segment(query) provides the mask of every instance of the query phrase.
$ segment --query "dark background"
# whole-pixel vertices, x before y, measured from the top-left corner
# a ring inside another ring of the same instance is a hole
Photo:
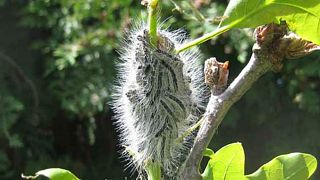
[[[52,167],[59,167],[69,169],[82,179],[134,179],[134,175],[130,177],[130,170],[124,170],[125,163],[119,157],[118,135],[115,131],[113,113],[108,105],[116,72],[115,66],[123,34],[133,23],[146,18],[146,9],[139,1],[127,0],[120,1],[112,0],[15,0],[0,0],[0,148],[0,179],[20,179],[20,173],[30,175],[39,170]],[[210,146],[215,151],[227,144],[235,142],[242,142],[246,153],[246,174],[252,173],[260,166],[278,155],[293,152],[306,152],[320,158],[320,53],[314,53],[304,58],[286,61],[283,69],[277,73],[269,73],[261,78],[229,112],[214,138]],[[202,21],[187,1],[179,2],[185,14],[173,10],[175,6],[167,0],[163,0],[161,6],[161,21],[165,20],[164,27],[171,29],[183,28],[194,38],[211,31],[217,26],[217,22],[228,2],[224,1],[192,0],[193,6],[203,14],[207,21]],[[234,79],[249,58],[252,44],[252,30],[242,30],[236,29],[222,35],[217,39],[202,44],[200,48],[205,58],[216,56],[220,61],[230,60],[230,80]],[[320,178],[319,172],[315,172],[314,179]]]

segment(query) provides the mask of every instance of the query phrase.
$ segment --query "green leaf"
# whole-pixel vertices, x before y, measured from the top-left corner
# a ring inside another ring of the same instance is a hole
[[[51,180],[80,180],[74,174],[67,170],[59,168],[51,168],[43,170],[37,172],[36,175],[37,176],[26,176],[22,175],[23,178],[28,179],[35,179],[39,176],[44,176],[50,179]]]
[[[281,19],[286,21],[290,29],[304,39],[320,45],[320,5],[319,0],[231,0],[228,5],[223,17],[224,19],[219,26],[219,28],[196,39],[187,43],[176,49],[177,54],[193,46],[200,44],[217,36],[233,28],[254,28],[258,26],[274,22],[279,23]]]
[[[282,155],[275,158],[261,167],[255,172],[251,174],[246,176],[248,180],[304,180],[309,179],[316,169],[317,165],[317,161],[315,157],[309,154],[299,153],[289,153],[291,154]]]
[[[51,180],[80,180],[74,174],[67,170],[59,168],[52,168],[43,170],[37,172],[36,175],[42,175],[47,177]]]
[[[228,17],[221,23],[220,27],[227,26],[230,28],[243,28],[256,27],[260,25],[267,24],[273,22],[278,22],[281,20],[285,20],[291,30],[298,34],[302,38],[313,42],[320,45],[320,5],[319,0],[258,0],[231,0],[227,8],[223,17]]]
[[[245,158],[244,151],[242,147],[241,143],[234,143],[226,146],[225,146],[216,152],[213,157],[209,161],[206,169],[202,175],[204,180],[213,180],[211,179],[218,180],[233,180],[235,179],[240,180],[245,179],[244,172],[244,162]],[[212,173],[210,176],[210,172]]]

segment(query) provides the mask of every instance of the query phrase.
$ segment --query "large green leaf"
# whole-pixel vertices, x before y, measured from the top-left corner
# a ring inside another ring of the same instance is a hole
[[[315,157],[311,155],[302,153],[289,153],[291,154],[282,155],[275,158],[261,167],[255,172],[251,174],[246,176],[248,180],[304,180],[309,179],[316,169],[317,165],[317,161]]]
[[[207,168],[203,174],[203,179],[206,180],[233,180],[235,179],[240,180],[245,179],[244,172],[244,162],[245,158],[244,151],[242,147],[241,143],[234,143],[226,146],[225,146],[216,152],[210,160],[209,160]],[[209,173],[210,171],[212,174],[211,176]]]
[[[290,29],[304,39],[320,45],[320,0],[230,0],[226,10],[223,16],[224,19],[219,26],[219,28],[199,38],[189,42],[176,49],[177,53],[183,51],[195,45],[200,44],[221,34],[233,28],[254,28],[258,26],[274,22],[279,22],[284,19],[287,23]]]
[[[220,26],[222,27],[226,26],[230,28],[240,28],[257,27],[257,26],[273,22],[277,22],[281,19],[286,21],[290,29],[296,33],[304,39],[320,44],[320,0],[231,0],[223,16],[227,18],[222,22]]]

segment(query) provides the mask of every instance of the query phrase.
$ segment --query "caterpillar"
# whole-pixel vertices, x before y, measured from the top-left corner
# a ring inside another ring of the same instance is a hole
[[[175,179],[179,170],[187,156],[192,144],[194,134],[184,138],[183,142],[177,142],[177,139],[191,126],[198,120],[203,112],[206,105],[209,93],[208,89],[204,83],[203,66],[199,61],[201,55],[197,49],[188,50],[179,54],[175,54],[175,49],[187,41],[186,35],[180,29],[172,32],[159,26],[157,30],[158,38],[158,42],[156,48],[149,43],[148,31],[145,24],[142,23],[130,31],[127,36],[120,51],[119,74],[113,97],[112,107],[114,108],[117,129],[120,133],[120,141],[124,148],[122,155],[129,160],[128,167],[132,167],[139,172],[140,177],[144,177],[143,167],[147,161],[155,162],[161,165],[162,174],[164,179]]]

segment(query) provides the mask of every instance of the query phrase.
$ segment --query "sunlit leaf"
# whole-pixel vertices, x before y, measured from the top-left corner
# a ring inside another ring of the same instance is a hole
[[[177,48],[177,52],[183,51],[195,45],[200,44],[217,36],[233,28],[254,28],[258,26],[274,22],[278,23],[282,20],[287,22],[289,28],[297,34],[303,39],[307,40],[320,45],[320,5],[319,0],[271,0],[231,0],[228,5],[223,17],[225,17],[217,29],[193,41],[187,43],[181,47]]]
[[[241,143],[235,143],[225,146],[216,152],[213,157],[209,161],[206,169],[202,175],[204,180],[235,180],[233,179],[241,180],[245,179],[244,172],[244,162],[245,158],[244,151],[242,147]]]
[[[298,0],[254,0],[231,0],[225,12],[224,17],[228,17],[221,23],[221,27],[225,26],[229,26],[229,28],[241,28],[256,27],[260,25],[267,24],[273,22],[278,22],[281,20],[285,20],[291,30],[298,34],[298,35],[304,39],[311,41],[315,43],[320,44],[320,5],[319,0],[304,0],[306,1]]]
[[[289,153],[291,154],[282,155],[275,158],[261,167],[255,172],[251,174],[246,176],[249,180],[304,180],[309,179],[316,169],[317,165],[317,161],[315,157],[311,155],[302,153]]]

